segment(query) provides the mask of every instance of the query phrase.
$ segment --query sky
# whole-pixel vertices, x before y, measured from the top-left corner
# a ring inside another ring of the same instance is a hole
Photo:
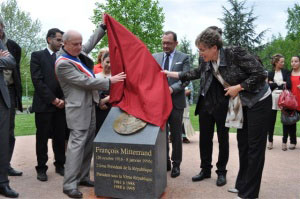
[[[95,26],[90,19],[93,15],[93,10],[95,7],[95,2],[104,2],[104,0],[17,0],[19,6],[22,10],[30,13],[32,19],[39,19],[42,24],[42,34],[45,35],[48,29],[56,27],[64,31],[71,29],[75,29],[82,33],[84,42],[87,41],[95,28]],[[219,19],[223,17],[222,5],[229,9],[230,7],[226,0],[159,0],[165,14],[164,30],[171,30],[177,33],[179,40],[185,37],[192,43],[193,51],[197,51],[194,45],[194,41],[197,35],[208,26],[216,25],[222,28],[223,26]],[[285,27],[287,18],[287,8],[292,8],[299,0],[247,0],[246,6],[249,7],[254,6],[254,15],[259,18],[253,23],[257,26],[255,30],[258,34],[261,30],[269,29],[265,37],[264,42],[270,41],[272,35],[276,35],[280,34],[285,37],[286,31]],[[0,0],[1,3],[5,0]]]

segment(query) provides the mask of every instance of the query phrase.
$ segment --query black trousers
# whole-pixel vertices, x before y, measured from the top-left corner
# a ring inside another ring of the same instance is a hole
[[[273,142],[274,129],[276,121],[277,114],[277,110],[271,110],[270,112],[269,121],[268,136],[268,140],[269,142]]]
[[[229,128],[225,127],[225,123],[228,107],[228,101],[221,105],[215,110],[214,110],[212,114],[208,113],[205,108],[201,107],[199,113],[199,126],[200,124],[199,145],[200,151],[201,167],[204,172],[211,173],[212,163],[213,144],[214,130],[215,124],[217,127],[217,133],[219,145],[219,150],[218,161],[216,165],[217,167],[216,173],[219,175],[226,175],[227,172],[226,167],[228,161],[229,155]]]
[[[166,132],[167,140],[166,138],[167,146],[167,161],[170,161],[169,150],[170,150],[169,147],[168,136],[170,130],[170,134],[172,142],[172,153],[171,158],[173,166],[180,166],[182,159],[182,127],[183,113],[183,109],[177,109],[173,107],[172,111],[168,119],[168,123],[166,126]]]
[[[15,136],[14,132],[15,126],[15,121],[16,109],[15,111],[16,105],[15,106],[16,98],[15,91],[14,87],[8,87],[10,96],[11,106],[9,110],[10,125],[9,126],[9,167],[12,157],[15,145]]]
[[[272,105],[271,95],[265,99],[256,103],[252,108],[243,107],[243,113],[244,119],[243,128],[237,130],[237,137],[239,153],[239,162],[240,166],[236,182],[236,187],[239,191],[238,196],[242,198],[258,198],[260,189],[261,181],[265,158],[265,153],[267,137],[268,125],[265,124],[269,117]]]
[[[38,165],[36,167],[37,172],[46,172],[48,168],[46,164],[48,160],[48,139],[51,134],[52,139],[52,143],[55,161],[54,164],[56,168],[63,168],[65,163],[65,148],[66,126],[66,120],[65,111],[63,108],[62,110],[58,110],[54,112],[35,113],[35,122],[37,130],[36,135],[36,149],[37,161]]]
[[[287,143],[288,136],[290,136],[290,143],[293,144],[297,144],[296,129],[296,124],[291,124],[293,125],[283,125],[283,136],[282,141],[283,143]]]
[[[8,177],[9,154],[9,124],[10,120],[9,115],[9,110],[6,106],[4,102],[1,93],[0,96],[0,184],[6,184],[9,182]]]

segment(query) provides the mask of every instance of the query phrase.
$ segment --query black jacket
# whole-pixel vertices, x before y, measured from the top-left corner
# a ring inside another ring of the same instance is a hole
[[[33,52],[31,55],[30,68],[33,85],[35,89],[34,94],[32,108],[32,112],[54,112],[58,110],[51,102],[56,98],[63,99],[63,93],[59,84],[56,78],[54,69],[55,65],[55,60],[51,56],[47,48],[40,51]]]
[[[239,93],[243,105],[251,108],[265,93],[269,87],[266,83],[267,74],[264,68],[258,60],[244,49],[240,47],[229,47],[225,48],[220,48],[220,58],[219,71],[224,80],[230,85],[234,86],[235,85],[240,84],[244,90]],[[199,95],[205,96],[207,92],[211,85],[213,78],[212,70],[212,66],[211,62],[204,62],[204,61],[200,63],[199,67],[191,71],[179,74],[179,78],[183,81],[186,81],[200,78],[200,86]]]
[[[269,73],[268,71],[268,81],[272,81],[274,83],[269,83],[269,85],[272,91],[277,88],[280,90],[284,89],[283,88],[283,85],[278,86],[277,83],[274,82],[274,77],[275,73],[274,71],[270,71]],[[286,83],[286,87],[287,89],[291,89],[291,82],[290,78],[291,74],[290,71],[289,71],[285,69],[281,69],[281,72],[283,77],[283,81],[287,82]]]
[[[13,75],[14,87],[16,96],[15,103],[18,110],[23,111],[22,104],[22,88],[21,81],[20,68],[21,52],[21,48],[15,41],[8,39],[6,44],[8,50],[15,59],[16,63],[16,67],[13,70]]]

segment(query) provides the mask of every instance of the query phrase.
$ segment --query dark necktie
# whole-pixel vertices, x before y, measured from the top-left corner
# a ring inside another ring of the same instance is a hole
[[[164,65],[164,70],[169,70],[169,60],[170,54],[166,54],[166,59]]]
[[[54,60],[55,63],[56,59],[56,53],[54,53],[51,55],[53,60]]]

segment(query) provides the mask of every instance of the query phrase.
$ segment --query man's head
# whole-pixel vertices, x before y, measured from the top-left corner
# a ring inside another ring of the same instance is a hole
[[[70,55],[74,56],[78,56],[80,53],[82,49],[82,36],[78,31],[72,30],[68,30],[63,36],[64,48]]]
[[[59,51],[62,45],[62,36],[64,33],[60,30],[56,28],[53,28],[49,30],[48,31],[46,38],[49,48],[54,52],[55,52]]]
[[[170,31],[166,31],[163,35],[162,40],[162,44],[163,50],[164,52],[169,54],[173,52],[175,49],[178,43],[177,40],[177,36],[175,32]]]
[[[4,23],[3,19],[0,15],[0,39],[3,39],[5,26]]]

